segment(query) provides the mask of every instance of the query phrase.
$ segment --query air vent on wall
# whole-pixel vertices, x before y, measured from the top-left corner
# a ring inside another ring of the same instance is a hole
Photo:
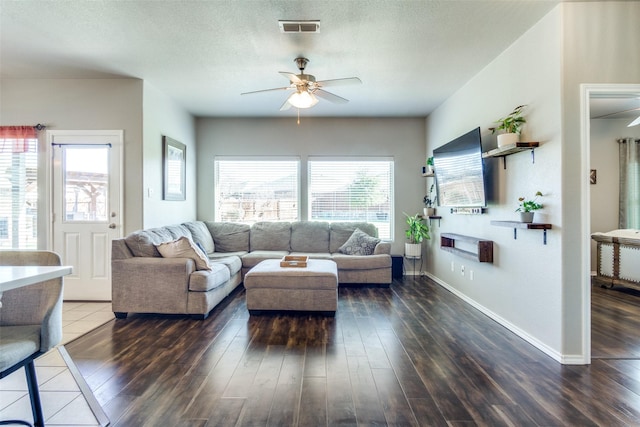
[[[278,21],[281,34],[282,33],[320,33],[320,20],[291,21],[283,20]]]

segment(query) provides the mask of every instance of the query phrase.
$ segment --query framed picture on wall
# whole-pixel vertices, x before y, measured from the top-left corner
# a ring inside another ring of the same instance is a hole
[[[176,201],[184,201],[186,198],[186,146],[183,144],[167,136],[163,136],[163,172],[164,176],[163,187],[163,200]]]

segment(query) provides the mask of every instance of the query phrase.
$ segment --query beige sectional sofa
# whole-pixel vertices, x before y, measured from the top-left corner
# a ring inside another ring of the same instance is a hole
[[[121,239],[112,241],[112,306],[117,318],[124,318],[129,312],[142,313],[188,314],[202,319],[241,283],[246,272],[264,259],[279,259],[288,254],[307,255],[313,259],[329,259],[336,262],[338,270],[338,280],[340,284],[374,284],[389,285],[391,281],[391,246],[389,242],[371,242],[372,255],[349,255],[340,251],[350,252],[347,244],[357,228],[370,236],[377,237],[377,229],[372,223],[299,221],[293,222],[261,222],[251,225],[222,222],[195,221],[182,224],[137,231]],[[207,254],[210,270],[197,270],[195,260],[191,258],[166,258],[161,256],[157,245],[174,241],[185,236]]]

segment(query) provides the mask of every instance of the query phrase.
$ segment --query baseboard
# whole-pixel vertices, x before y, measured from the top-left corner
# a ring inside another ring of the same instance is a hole
[[[493,320],[529,343],[553,359],[562,364],[582,365],[591,363],[589,361],[585,361],[584,357],[580,355],[564,355],[555,350],[531,335],[494,312],[485,307],[439,278],[428,272],[424,274],[433,280],[441,286],[448,290],[461,299]]]

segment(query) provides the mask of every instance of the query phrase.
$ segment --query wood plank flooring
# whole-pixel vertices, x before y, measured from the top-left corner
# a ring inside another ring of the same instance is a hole
[[[638,328],[607,334],[604,327],[616,327],[616,315],[640,319],[640,304],[623,304],[607,291],[594,288],[594,356],[611,358],[612,348],[626,352],[627,359],[598,358],[589,366],[562,366],[427,278],[404,277],[389,288],[340,287],[338,311],[335,318],[306,315],[247,315],[243,289],[233,294],[203,322],[179,316],[135,315],[111,322],[65,346],[115,426],[353,426],[357,425],[492,426],[640,425],[640,359],[640,345],[630,343]],[[611,297],[619,312],[597,304]]]

